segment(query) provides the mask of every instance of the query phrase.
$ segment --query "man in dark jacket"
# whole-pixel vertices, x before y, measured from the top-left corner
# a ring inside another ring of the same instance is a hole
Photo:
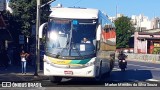
[[[126,56],[127,57],[123,52],[124,51],[120,51],[119,56],[118,54],[118,59],[121,60],[125,60]]]

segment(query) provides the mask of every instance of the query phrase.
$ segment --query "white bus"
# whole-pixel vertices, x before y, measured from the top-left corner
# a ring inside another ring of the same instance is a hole
[[[48,22],[41,25],[39,29],[39,36],[40,38],[45,37],[45,45],[44,66],[44,75],[46,75],[50,77],[51,82],[59,82],[64,78],[69,77],[73,78],[76,77],[80,77],[93,78],[97,80],[102,80],[102,78],[107,77],[110,73],[112,70],[114,66],[115,57],[116,43],[116,37],[115,28],[114,24],[110,21],[106,15],[105,15],[100,11],[96,9],[82,8],[66,8],[60,7],[58,8],[52,8],[52,11],[49,17],[49,18]],[[83,41],[87,41],[86,43]],[[45,27],[45,32],[44,30]]]

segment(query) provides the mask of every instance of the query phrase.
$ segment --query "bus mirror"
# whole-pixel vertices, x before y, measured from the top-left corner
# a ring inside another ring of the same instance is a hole
[[[46,27],[48,23],[43,23],[39,28],[39,38],[42,38],[43,34],[42,36],[43,33],[43,29],[44,31],[45,25]]]
[[[101,34],[101,25],[98,25],[96,37],[96,40],[100,40]]]

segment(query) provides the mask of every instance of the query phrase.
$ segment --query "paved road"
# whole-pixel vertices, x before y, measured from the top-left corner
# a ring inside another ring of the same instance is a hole
[[[146,83],[148,83],[152,85],[156,85],[156,84],[160,85],[160,64],[155,64],[140,62],[128,61],[128,63],[127,70],[124,72],[120,71],[116,62],[115,67],[113,71],[112,72],[110,77],[105,79],[104,82],[101,82],[97,83],[96,81],[89,79],[78,78],[72,79],[63,79],[61,83],[57,84],[54,84],[52,83],[48,80],[38,81],[34,81],[34,83],[41,83],[43,87],[39,89],[46,90],[46,89],[49,90],[69,90],[73,89],[80,90],[95,90],[99,89],[100,90],[104,90],[108,89],[111,90],[115,90],[115,88],[118,88],[120,90],[129,90],[127,89],[133,90],[137,89],[138,90],[159,90],[160,88],[160,87],[146,87],[145,88]],[[133,83],[140,85],[145,87],[112,87],[113,86],[108,87],[107,85],[109,84],[110,85],[118,85],[118,83],[125,85],[123,86],[127,86],[127,84],[129,84],[133,85]],[[17,90],[17,88],[15,88],[15,90]],[[104,87],[105,85],[106,85],[106,87]],[[14,90],[14,88],[12,88],[13,90]],[[79,87],[76,87],[77,86]]]
[[[128,61],[128,63],[127,70],[125,72],[121,72],[119,68],[118,67],[117,62],[116,65],[113,72],[112,72],[110,80],[125,81],[131,81],[129,80],[134,81],[160,81],[160,64],[146,63],[142,62]]]
[[[48,81],[50,80],[46,80],[42,81],[42,85],[45,86],[60,86],[58,87],[65,86],[88,86],[86,87],[91,86],[103,86],[108,83],[110,84],[115,83],[124,83],[122,84],[131,83],[141,83],[145,82],[154,84],[155,83],[160,85],[160,64],[155,64],[140,62],[128,61],[128,63],[127,70],[124,72],[121,71],[118,66],[118,63],[116,62],[114,70],[112,72],[110,77],[105,79],[104,82],[97,83],[96,81],[89,79],[78,78],[72,79],[63,79],[61,83],[57,84],[53,84]]]

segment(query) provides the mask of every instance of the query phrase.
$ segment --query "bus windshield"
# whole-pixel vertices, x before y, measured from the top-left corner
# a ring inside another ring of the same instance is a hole
[[[79,20],[75,19],[76,23],[73,23],[73,20],[69,19],[58,19],[52,18],[49,20],[48,27],[48,28],[46,40],[46,54],[48,54],[50,56],[54,56],[58,58],[66,58],[64,57],[75,59],[84,57],[86,58],[93,57],[94,54],[95,56],[95,49],[96,45],[95,43],[96,33],[96,29],[97,25],[96,20],[92,20],[84,19],[83,20],[77,19]]]

